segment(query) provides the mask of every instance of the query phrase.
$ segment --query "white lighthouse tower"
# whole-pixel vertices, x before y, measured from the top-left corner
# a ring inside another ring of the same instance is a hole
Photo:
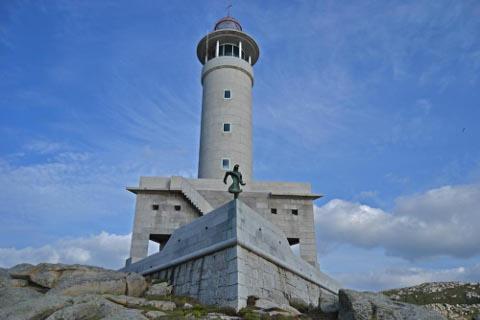
[[[252,89],[254,82],[253,66],[259,58],[259,49],[254,39],[242,31],[240,23],[232,17],[228,16],[219,20],[215,25],[214,30],[201,39],[197,47],[197,57],[203,65],[201,76],[203,88],[202,110],[198,178],[215,179],[222,179],[226,170],[231,170],[234,164],[238,164],[245,180],[251,183],[252,173]]]
[[[275,225],[284,235],[284,242],[292,246],[297,246],[301,259],[318,268],[313,202],[321,196],[312,192],[310,183],[259,181],[253,179],[252,156],[252,88],[254,84],[253,68],[259,57],[259,48],[254,39],[243,31],[239,21],[229,16],[219,20],[214,26],[213,30],[199,41],[196,52],[198,58],[203,65],[201,73],[201,81],[203,88],[198,179],[176,176],[167,177],[147,176],[141,177],[139,185],[126,188],[136,194],[136,204],[130,255],[126,265],[142,261],[148,256],[149,241],[157,242],[160,253],[166,247],[173,233],[178,229],[189,224],[231,201],[232,197],[222,179],[226,170],[231,170],[235,164],[239,164],[246,185],[239,199],[249,207]],[[210,227],[203,232],[208,235],[214,229]]]

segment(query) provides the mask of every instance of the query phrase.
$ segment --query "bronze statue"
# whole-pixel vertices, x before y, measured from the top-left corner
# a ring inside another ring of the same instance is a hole
[[[243,182],[242,175],[239,171],[239,165],[235,164],[233,171],[228,171],[226,172],[223,180],[226,185],[228,176],[231,176],[233,181],[231,185],[228,190],[229,192],[234,194],[234,199],[237,199],[240,192],[241,194],[242,190],[239,185],[247,185],[245,184],[247,183]]]

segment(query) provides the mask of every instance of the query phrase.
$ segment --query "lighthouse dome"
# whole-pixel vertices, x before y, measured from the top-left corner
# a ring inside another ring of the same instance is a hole
[[[238,20],[237,20],[230,16],[227,16],[216,22],[214,29],[215,30],[231,29],[235,30],[242,31],[242,28]]]

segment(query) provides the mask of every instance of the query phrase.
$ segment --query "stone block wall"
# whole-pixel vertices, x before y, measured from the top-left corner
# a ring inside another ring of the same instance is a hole
[[[157,279],[167,281],[173,285],[173,294],[178,295],[189,296],[195,298],[204,304],[227,306],[238,309],[238,300],[237,302],[238,290],[237,257],[237,251],[235,247],[230,247],[214,253],[200,257],[166,269],[147,275],[153,279]]]
[[[269,261],[242,247],[238,247],[238,255],[239,285],[238,290],[240,305],[246,306],[246,299],[251,295],[272,301],[280,305],[284,304],[288,305],[291,300],[300,300],[307,305],[311,305],[318,306],[322,295],[333,294],[324,290],[318,285],[300,276]]]
[[[152,279],[157,279],[168,282],[173,285],[173,294],[178,295],[189,296],[198,300],[203,304],[233,307],[237,310],[247,306],[247,296],[254,296],[271,301],[279,305],[289,305],[290,301],[300,301],[308,305],[319,306],[322,297],[332,296],[332,293],[323,289],[318,285],[238,245],[205,256],[196,258],[186,262],[146,275]]]

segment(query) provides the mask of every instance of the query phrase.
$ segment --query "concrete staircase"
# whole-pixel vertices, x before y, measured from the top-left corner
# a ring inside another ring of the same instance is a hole
[[[213,208],[207,200],[184,178],[179,176],[172,176],[170,183],[170,190],[177,191],[181,192],[192,204],[195,208],[199,210],[200,214],[203,215],[213,210]]]

